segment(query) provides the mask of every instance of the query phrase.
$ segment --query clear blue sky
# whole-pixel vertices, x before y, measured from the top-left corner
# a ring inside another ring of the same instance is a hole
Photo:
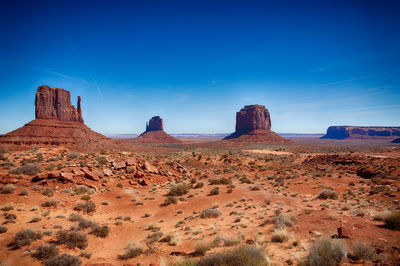
[[[84,123],[102,134],[137,133],[144,131],[146,120],[157,114],[164,118],[165,130],[170,133],[221,133],[234,131],[236,113],[243,105],[256,103],[265,105],[271,113],[272,129],[277,132],[298,132],[304,133],[325,132],[329,125],[400,125],[400,1],[193,1],[88,1],[34,1],[0,0],[0,133],[6,133],[34,119],[34,97],[37,87],[43,84],[70,90],[74,104],[78,95],[82,96]]]

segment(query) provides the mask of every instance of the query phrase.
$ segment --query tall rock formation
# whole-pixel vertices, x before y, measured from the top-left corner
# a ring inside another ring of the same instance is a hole
[[[63,121],[78,122],[83,123],[82,113],[81,108],[81,99],[78,95],[77,110],[71,103],[70,96],[70,92],[60,88],[53,88],[43,85],[38,88],[36,95],[35,102],[35,111],[36,119],[51,119]]]
[[[151,118],[147,124],[146,122],[146,132],[152,131],[156,131],[160,130],[163,131],[163,119],[159,116],[155,116]]]
[[[277,134],[271,130],[271,121],[269,111],[262,105],[246,105],[240,111],[236,113],[236,131],[230,135],[223,139],[237,142],[262,143],[289,143],[290,141],[285,139]]]
[[[171,136],[165,132],[164,133],[163,126],[163,119],[159,116],[155,116],[150,119],[148,123],[146,123],[146,131],[136,138],[130,139],[121,140],[121,142],[129,143],[142,144],[152,144],[175,143],[181,143],[181,141]]]
[[[336,140],[351,139],[392,139],[400,136],[400,127],[369,127],[347,126],[331,126],[327,129],[327,133],[320,139],[338,139]]]
[[[76,150],[97,150],[102,149],[115,148],[116,146],[111,140],[104,136],[91,130],[83,122],[81,107],[81,98],[78,97],[77,109],[71,105],[70,92],[59,88],[53,88],[43,85],[38,88],[35,100],[35,113],[36,119],[15,130],[4,135],[0,135],[0,145],[12,149],[18,149],[22,150],[28,148],[33,145],[48,147],[57,146],[64,146]]]

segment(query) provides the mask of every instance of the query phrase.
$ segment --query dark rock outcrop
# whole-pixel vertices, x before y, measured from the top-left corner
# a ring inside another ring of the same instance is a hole
[[[271,121],[269,111],[262,105],[246,105],[240,111],[236,113],[236,131],[230,135],[224,138],[224,140],[229,140],[238,142],[271,143],[289,143],[290,141],[280,136],[271,130]]]
[[[159,116],[155,116],[150,119],[148,123],[146,123],[146,131],[136,138],[130,139],[121,140],[121,142],[125,143],[144,144],[151,144],[174,143],[181,143],[181,141],[171,136],[165,132],[163,130],[163,121],[161,117]]]
[[[81,108],[81,99],[78,95],[77,110],[71,103],[70,96],[70,92],[60,88],[53,88],[43,85],[38,88],[36,95],[35,102],[35,111],[36,119],[50,119],[63,121],[78,122],[83,123],[82,113]]]
[[[152,131],[156,131],[160,130],[163,131],[163,122],[162,118],[159,117],[161,116],[155,116],[151,118],[147,124],[146,122],[146,132]]]
[[[78,97],[78,102],[77,109],[71,105],[70,98],[70,92],[63,89],[55,88],[51,88],[47,86],[40,86],[37,91],[35,102],[35,109],[36,119],[15,130],[4,135],[0,135],[0,145],[12,150],[23,150],[35,145],[45,147],[64,146],[74,150],[83,150],[81,151],[115,148],[117,147],[110,139],[100,134],[93,131],[84,124],[82,116],[80,97]]]
[[[320,139],[335,139],[339,140],[348,139],[370,139],[391,138],[400,136],[400,127],[368,127],[346,126],[331,126],[327,129],[327,133]]]

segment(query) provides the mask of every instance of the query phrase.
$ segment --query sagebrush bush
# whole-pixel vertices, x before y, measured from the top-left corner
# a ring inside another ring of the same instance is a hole
[[[375,252],[373,248],[369,245],[365,243],[359,242],[354,242],[352,248],[353,246],[353,252],[351,255],[352,258],[358,260],[371,260],[374,258],[375,254]]]
[[[269,260],[262,250],[256,247],[248,245],[244,245],[228,250],[217,253],[211,254],[204,257],[199,260],[197,266],[220,266],[224,265],[235,266],[244,266],[242,265],[251,266],[265,266],[270,265]]]
[[[98,237],[105,238],[108,236],[110,229],[108,225],[103,225],[101,226],[97,226],[93,228],[93,230],[89,233],[93,234]]]
[[[271,237],[272,242],[280,242],[280,243],[288,241],[289,237],[288,233],[286,229],[287,228],[275,228],[271,234],[272,238]]]
[[[53,245],[49,245],[45,246],[41,246],[37,248],[35,252],[32,256],[37,259],[42,260],[50,259],[51,258],[58,255],[58,249]]]
[[[129,243],[125,250],[125,254],[118,256],[121,257],[119,258],[124,260],[139,256],[139,255],[143,253],[143,249],[142,246],[135,242],[130,242],[132,243]]]
[[[391,214],[384,218],[385,227],[386,227],[393,230],[400,230],[400,211],[398,211],[391,213]]]
[[[212,189],[209,194],[210,196],[215,195],[219,195],[220,193],[220,188],[218,187],[216,187]]]
[[[8,227],[4,225],[0,225],[0,233],[3,233],[7,232],[8,228]]]
[[[22,189],[19,195],[24,196],[25,196],[29,195],[30,191],[29,193],[29,189]]]
[[[40,167],[36,164],[33,164],[29,163],[20,167],[14,168],[9,171],[10,174],[20,174],[31,175],[35,175],[41,172],[42,171]]]
[[[42,193],[44,195],[49,197],[53,197],[54,195],[54,190],[51,188],[45,188]]]
[[[67,247],[72,249],[78,247],[76,248],[82,249],[86,248],[88,244],[88,240],[86,234],[78,232],[79,231],[71,231],[62,230],[58,231],[56,236],[57,238],[57,244],[65,244]]]
[[[178,201],[177,197],[173,196],[167,196],[163,204],[161,205],[163,206],[167,206],[171,204],[177,204],[178,202]]]
[[[323,265],[330,266],[335,266],[339,265],[344,262],[346,258],[348,253],[346,244],[340,240],[327,238],[323,238],[311,246],[309,253],[307,257],[307,263],[311,266],[319,266]]]
[[[74,208],[74,210],[78,211],[82,211],[84,213],[91,213],[95,212],[96,208],[96,204],[91,201],[88,201],[84,203],[78,203]]]
[[[14,203],[10,202],[11,203],[6,204],[2,206],[1,206],[0,210],[3,211],[9,211],[14,209]]]
[[[296,222],[295,217],[285,214],[279,214],[275,216],[274,221],[276,227],[279,228],[283,228],[287,226],[293,226]]]
[[[209,179],[209,184],[212,185],[228,185],[232,183],[232,180],[228,178],[224,177],[220,177],[222,178],[213,179]]]
[[[338,199],[338,195],[337,192],[332,189],[328,188],[327,189],[323,189],[318,196],[319,199],[334,199],[334,200]]]
[[[44,265],[47,266],[80,266],[82,263],[79,257],[73,256],[69,254],[63,254],[61,255],[55,256],[45,261],[44,260]]]
[[[40,205],[43,207],[53,207],[57,205],[58,203],[58,201],[53,200],[49,200],[44,202]]]
[[[7,184],[3,186],[0,186],[0,193],[3,194],[10,194],[14,193],[14,192],[16,188],[16,186],[12,184]]]
[[[189,191],[191,186],[189,185],[191,184],[181,183],[180,184],[172,185],[172,186],[169,191],[168,195],[171,196],[181,196],[187,194]]]
[[[19,232],[15,235],[13,240],[8,246],[12,249],[18,249],[24,246],[30,245],[33,241],[43,238],[41,232],[32,230],[32,229],[27,228],[29,229],[25,229]]]
[[[220,216],[221,214],[221,213],[218,209],[214,209],[210,208],[208,209],[206,209],[201,212],[200,217],[203,218],[216,218]]]

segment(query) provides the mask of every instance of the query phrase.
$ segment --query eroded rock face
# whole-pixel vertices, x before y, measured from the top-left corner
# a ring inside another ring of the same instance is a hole
[[[156,131],[160,130],[163,131],[163,122],[162,118],[159,117],[161,116],[155,116],[151,118],[147,124],[146,122],[146,132],[152,131]]]
[[[64,121],[77,122],[83,123],[82,113],[81,108],[81,98],[78,96],[77,109],[71,104],[70,96],[70,92],[60,88],[52,88],[44,85],[39,87],[36,94],[35,103],[35,111],[36,119],[47,119]]]
[[[223,139],[237,142],[250,143],[282,143],[282,144],[290,142],[277,134],[271,130],[271,121],[269,111],[262,105],[246,105],[240,111],[236,113],[236,128],[235,132],[228,136]]]
[[[262,105],[246,105],[240,111],[236,113],[236,131],[252,131],[258,129],[264,129],[271,130],[271,123],[269,111]]]
[[[400,127],[368,127],[346,126],[330,126],[327,130],[327,134],[320,138],[325,139],[339,139],[337,140],[346,139],[362,139],[385,138],[392,138],[400,135]]]

